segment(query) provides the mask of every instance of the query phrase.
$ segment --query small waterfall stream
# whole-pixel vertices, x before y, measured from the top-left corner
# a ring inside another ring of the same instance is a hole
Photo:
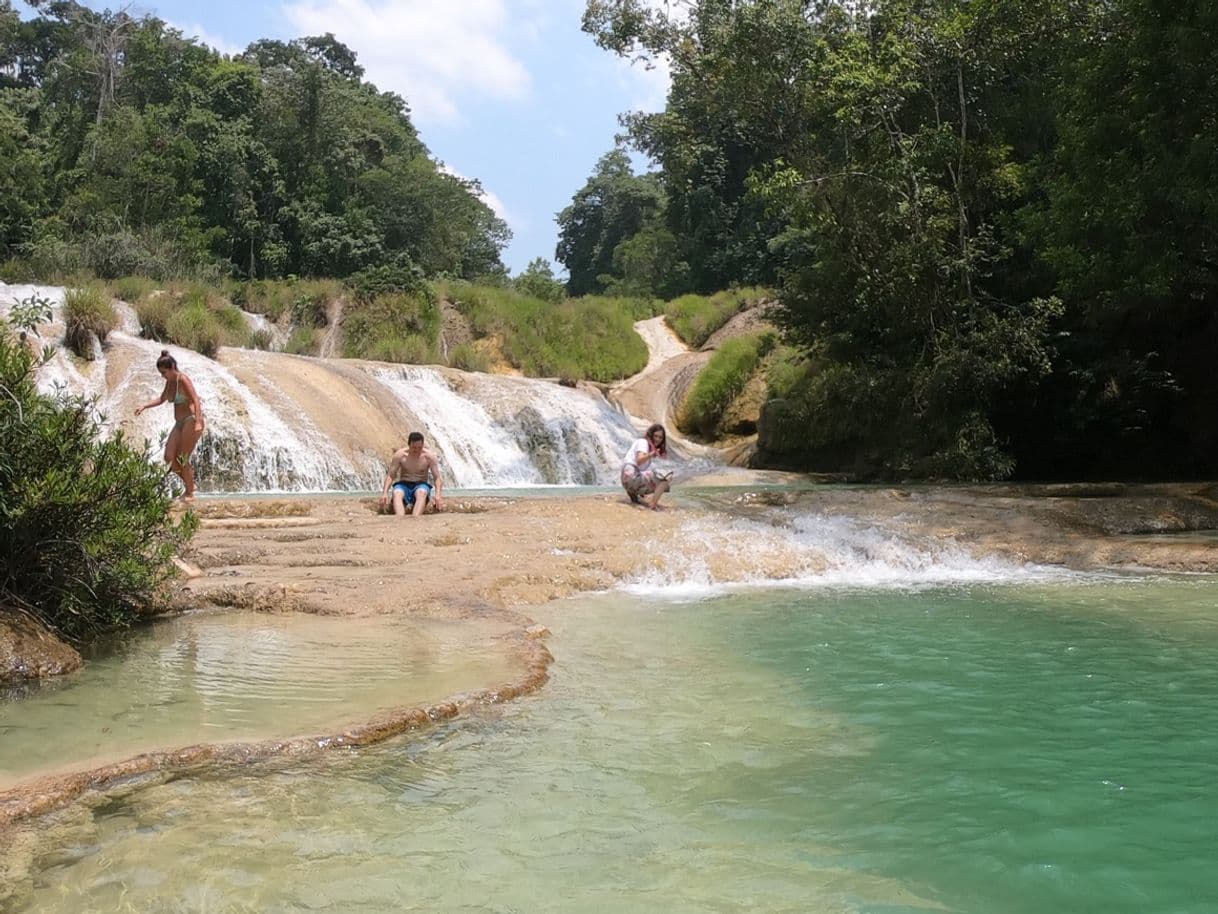
[[[466,373],[454,369],[313,358],[255,350],[223,349],[215,361],[185,349],[138,338],[138,322],[131,308],[118,304],[120,323],[93,361],[80,360],[63,346],[62,289],[0,284],[0,316],[35,292],[53,303],[52,322],[38,328],[43,341],[59,347],[51,361],[39,370],[39,388],[94,399],[107,434],[123,429],[133,442],[147,440],[156,460],[173,422],[167,405],[134,417],[134,407],[156,398],[162,385],[154,360],[167,347],[197,386],[208,428],[195,455],[202,492],[343,491],[377,489],[390,454],[416,429],[423,432],[438,454],[450,486],[466,488],[614,484],[619,461],[637,430],[595,390],[566,388],[532,379]]]

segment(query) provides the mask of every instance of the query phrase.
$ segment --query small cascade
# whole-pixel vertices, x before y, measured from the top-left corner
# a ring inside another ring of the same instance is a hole
[[[405,406],[425,421],[422,429],[435,446],[445,467],[460,486],[471,488],[543,485],[599,485],[616,483],[618,462],[635,434],[634,428],[596,393],[565,388],[544,381],[475,374],[413,366],[376,368],[374,375],[400,398]]]
[[[645,549],[652,558],[649,569],[625,586],[629,592],[681,598],[703,597],[741,586],[772,586],[897,588],[962,584],[1027,582],[1072,577],[1073,573],[1057,568],[1021,564],[1002,558],[975,555],[966,545],[950,539],[916,535],[902,529],[899,521],[889,520],[878,526],[857,518],[787,509],[757,518],[688,522],[672,542],[648,544]],[[680,544],[696,544],[690,549]]]
[[[105,434],[122,429],[133,442],[148,440],[151,459],[158,461],[174,419],[168,405],[134,416],[135,407],[157,398],[163,386],[154,362],[166,347],[197,386],[208,428],[194,456],[201,492],[345,491],[378,489],[387,460],[414,428],[424,432],[438,453],[450,486],[464,488],[615,484],[620,460],[637,430],[594,389],[570,389],[539,380],[466,373],[452,369],[305,357],[256,350],[222,349],[215,361],[188,350],[139,338],[139,322],[132,308],[117,304],[119,323],[93,361],[80,360],[63,347],[62,288],[0,285],[0,315],[35,292],[53,303],[52,320],[38,329],[42,340],[58,348],[50,362],[38,370],[39,389],[87,397],[96,403]]]

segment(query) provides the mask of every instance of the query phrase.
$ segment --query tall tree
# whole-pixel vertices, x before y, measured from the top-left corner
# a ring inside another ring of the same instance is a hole
[[[656,178],[647,175],[635,176],[628,154],[618,147],[602,157],[585,185],[574,196],[571,203],[557,216],[560,234],[555,257],[568,271],[567,289],[571,296],[603,291],[614,272],[614,254],[619,244],[633,237],[662,206],[663,197]]]

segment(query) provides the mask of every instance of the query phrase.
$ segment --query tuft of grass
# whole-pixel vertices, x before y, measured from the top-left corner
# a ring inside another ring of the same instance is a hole
[[[220,348],[222,339],[222,329],[209,310],[204,307],[193,305],[176,308],[170,315],[166,324],[166,332],[169,340],[177,345],[194,350],[209,358],[214,358]]]
[[[37,279],[37,275],[32,264],[26,259],[15,255],[0,264],[0,282],[15,284],[34,283]]]
[[[135,301],[134,305],[141,328],[141,334],[144,338],[164,342],[169,341],[168,322],[175,308],[172,296],[165,292],[154,292]]]
[[[418,364],[437,363],[442,314],[438,303],[430,296],[401,292],[391,292],[356,300],[348,305],[343,317],[344,353],[347,357]]]
[[[753,288],[741,288],[719,292],[709,296],[691,294],[682,296],[667,303],[664,307],[664,313],[668,324],[686,344],[694,348],[700,347],[719,329],[738,313],[756,304],[768,294],[765,290]]]
[[[128,276],[109,281],[108,286],[111,296],[125,302],[134,305],[157,289],[158,284],[152,279],[142,276]]]
[[[652,306],[644,299],[588,297],[552,303],[504,288],[453,283],[446,290],[450,299],[469,320],[478,336],[497,336],[503,340],[503,352],[512,365],[528,376],[608,381],[632,375],[646,366],[647,347],[632,327],[637,314],[646,315]]]
[[[64,307],[65,325],[65,344],[78,356],[91,360],[94,354],[93,337],[103,344],[117,323],[117,317],[109,293],[104,286],[95,283],[81,288],[70,288],[65,291]]]
[[[213,359],[221,346],[250,347],[253,334],[242,312],[213,288],[202,284],[172,285],[163,292],[150,294],[136,302],[136,310],[141,323],[141,333],[146,338],[173,343],[199,352]]]
[[[274,339],[273,335],[268,330],[262,329],[254,330],[250,335],[249,344],[251,348],[259,350],[271,350],[273,345]]]
[[[296,327],[283,347],[284,352],[298,355],[315,356],[320,352],[321,334],[317,329],[308,327]]]
[[[724,412],[732,402],[743,390],[766,356],[776,344],[776,334],[771,330],[763,330],[727,341],[714,354],[695,382],[683,405],[678,418],[678,427],[685,432],[698,434],[706,438],[714,437]]]
[[[489,372],[491,365],[491,357],[484,347],[479,347],[474,342],[461,344],[453,349],[449,356],[449,366],[471,372]]]

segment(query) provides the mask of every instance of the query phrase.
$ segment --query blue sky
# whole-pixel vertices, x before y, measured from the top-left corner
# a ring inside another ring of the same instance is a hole
[[[408,99],[420,135],[434,156],[460,175],[481,180],[489,202],[510,225],[515,235],[503,258],[515,274],[537,255],[553,261],[557,232],[554,218],[586,180],[598,158],[613,147],[619,112],[662,109],[668,78],[662,70],[647,71],[598,48],[579,28],[585,0],[209,0],[153,0],[131,4],[132,13],[150,12],[223,52],[236,53],[258,37],[287,39],[330,31],[356,52],[369,80]],[[89,2],[96,8],[118,4]]]

